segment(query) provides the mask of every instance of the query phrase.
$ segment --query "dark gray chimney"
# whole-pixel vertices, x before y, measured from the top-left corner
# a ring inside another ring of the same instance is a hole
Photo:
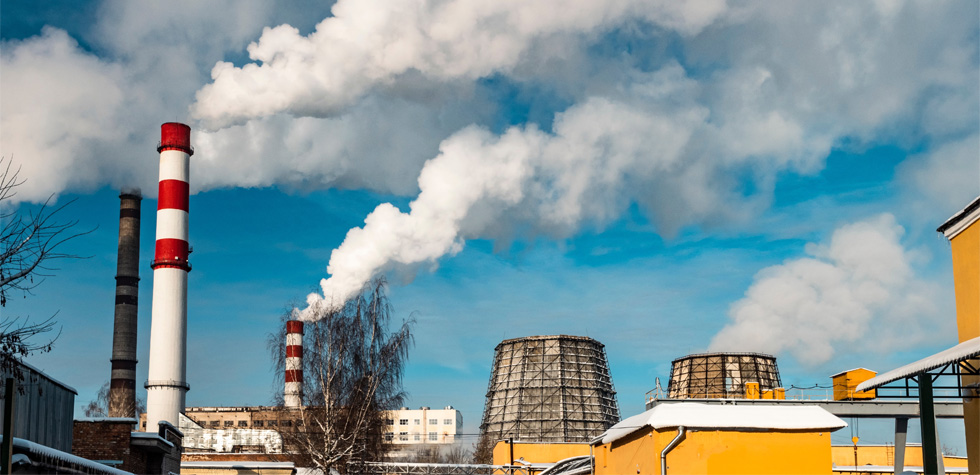
[[[140,213],[142,196],[139,189],[121,191],[120,197],[120,217],[116,283],[115,307],[108,416],[113,417],[138,417],[136,413],[136,363],[138,294],[139,272]]]

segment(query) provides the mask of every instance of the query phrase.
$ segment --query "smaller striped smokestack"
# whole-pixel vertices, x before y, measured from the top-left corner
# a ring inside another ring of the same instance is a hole
[[[286,322],[286,345],[285,378],[284,403],[285,407],[300,407],[302,403],[303,367],[302,361],[303,353],[303,322],[294,320]]]

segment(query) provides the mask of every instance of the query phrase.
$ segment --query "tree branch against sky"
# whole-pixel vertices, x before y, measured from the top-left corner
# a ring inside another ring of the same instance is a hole
[[[24,180],[19,178],[19,169],[13,167],[13,160],[5,157],[0,157],[0,308],[5,307],[10,296],[21,294],[26,298],[30,293],[57,269],[53,267],[54,261],[82,257],[61,251],[65,243],[92,231],[77,232],[78,221],[60,222],[58,213],[70,205],[71,200],[57,207],[51,207],[54,197],[49,197],[38,209],[22,214],[11,204]],[[54,316],[33,324],[27,316],[21,317],[4,312],[0,320],[0,371],[22,379],[18,366],[22,359],[32,354],[51,351],[56,336],[47,340],[41,335],[53,331],[55,327]]]
[[[385,293],[385,281],[373,280],[370,287],[339,310],[317,309],[317,320],[305,322],[303,353],[304,383],[303,404],[298,411],[301,426],[282,431],[285,443],[294,447],[325,473],[331,468],[343,470],[351,463],[382,460],[390,445],[384,438],[386,411],[398,408],[407,396],[402,387],[402,378],[412,342],[413,321],[407,321],[391,329],[391,306]],[[285,357],[285,331],[271,335],[269,346],[280,382],[284,379]],[[289,312],[285,318],[293,317],[295,312]],[[292,414],[288,408],[284,408],[284,414]]]

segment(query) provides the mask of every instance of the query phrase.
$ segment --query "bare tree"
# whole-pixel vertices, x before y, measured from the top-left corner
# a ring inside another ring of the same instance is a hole
[[[385,293],[385,281],[378,278],[364,294],[350,301],[339,311],[329,311],[321,307],[312,309],[316,320],[306,323],[304,334],[304,382],[301,408],[284,409],[296,422],[291,429],[280,428],[286,446],[306,456],[310,464],[328,473],[330,469],[344,471],[349,468],[356,471],[357,463],[365,461],[382,461],[391,444],[385,440],[386,411],[400,407],[405,397],[401,384],[403,371],[412,341],[411,331],[414,321],[405,321],[393,331],[389,330],[391,307]],[[281,330],[269,339],[280,382],[282,382],[285,364],[285,325],[280,325]]]
[[[60,251],[60,247],[66,242],[92,231],[76,232],[77,221],[59,221],[60,214],[73,200],[52,208],[53,194],[37,209],[22,215],[12,203],[18,187],[25,182],[19,178],[19,169],[12,168],[12,161],[0,156],[0,307],[5,307],[10,294],[19,292],[27,295],[56,269],[50,266],[56,260],[82,257]],[[19,369],[20,360],[30,354],[50,351],[57,336],[43,341],[36,340],[38,335],[52,331],[54,327],[53,317],[37,323],[4,313],[0,321],[0,371],[22,381],[22,375]]]
[[[107,381],[100,389],[95,399],[90,401],[83,410],[85,417],[108,417],[109,407],[110,382]],[[140,414],[146,412],[145,400],[138,397],[135,401],[135,406],[133,409],[133,417],[138,419]]]

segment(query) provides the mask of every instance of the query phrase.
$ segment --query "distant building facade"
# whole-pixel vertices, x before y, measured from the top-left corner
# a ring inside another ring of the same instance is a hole
[[[406,407],[388,412],[387,420],[386,439],[396,445],[449,444],[456,442],[461,434],[463,421],[461,413],[450,405],[442,409],[432,409],[428,407],[421,407],[417,409],[410,409]]]

